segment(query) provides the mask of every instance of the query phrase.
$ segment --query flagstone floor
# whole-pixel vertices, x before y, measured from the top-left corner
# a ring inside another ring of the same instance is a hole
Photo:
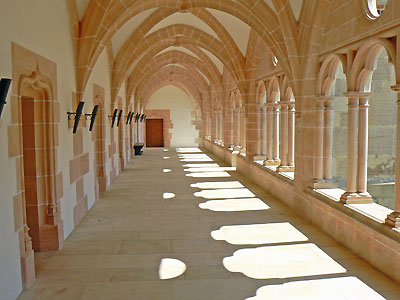
[[[137,157],[132,161],[93,207],[67,239],[61,251],[35,254],[37,279],[33,286],[17,299],[72,299],[197,300],[248,300],[279,299],[335,300],[400,299],[400,285],[392,281],[306,221],[297,216],[285,206],[231,168],[196,148],[160,149],[145,149],[143,156]]]

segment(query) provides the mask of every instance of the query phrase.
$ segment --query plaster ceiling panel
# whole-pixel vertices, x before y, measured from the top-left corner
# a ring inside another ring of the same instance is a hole
[[[303,0],[289,0],[292,8],[293,13],[297,21],[299,20],[301,10],[303,2]]]
[[[148,33],[149,34],[165,27],[175,24],[183,24],[192,26],[199,29],[204,32],[205,32],[210,35],[217,39],[219,39],[215,32],[203,21],[194,15],[190,13],[183,13],[177,12],[167,17],[155,25]]]
[[[79,20],[81,20],[84,15],[86,9],[90,1],[91,0],[76,0],[76,4]]]
[[[222,74],[224,65],[223,64],[217,57],[207,50],[203,48],[199,49],[204,52],[211,60],[216,66],[219,72]]]
[[[115,59],[119,51],[125,42],[138,26],[149,16],[157,9],[155,8],[147,10],[146,10],[140,13],[125,23],[116,33],[111,39],[112,43],[114,58]]]
[[[213,9],[206,9],[218,19],[218,20],[225,28],[229,33],[237,45],[244,57],[246,54],[250,31],[250,27],[245,23],[239,19],[231,15],[221,11]]]
[[[168,51],[170,51],[174,50],[183,52],[196,58],[199,59],[199,57],[191,51],[188,49],[184,47],[180,46],[171,46],[159,52],[158,55],[159,55]]]
[[[297,21],[299,20],[299,18],[303,2],[303,0],[289,0],[293,13]],[[272,0],[264,0],[265,3],[268,4],[271,9],[276,13],[275,7],[272,2]]]
[[[275,6],[273,5],[272,0],[264,0],[265,3],[275,12],[277,12],[275,10]]]

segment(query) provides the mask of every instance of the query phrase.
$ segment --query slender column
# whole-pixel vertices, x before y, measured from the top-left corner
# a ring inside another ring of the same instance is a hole
[[[214,110],[212,114],[211,125],[211,140],[214,142],[218,141],[217,140],[217,132],[218,134],[217,128],[218,124],[217,119],[218,116],[217,111]]]
[[[262,120],[261,122],[262,116],[262,104],[257,104],[256,107],[256,115],[257,133],[257,151],[256,149],[257,156],[261,155],[262,151],[262,129]]]
[[[368,98],[368,94],[367,97],[359,97],[359,125],[358,148],[358,164],[357,187],[357,191],[359,195],[363,197],[372,198],[367,191],[367,172],[368,150]]]
[[[333,179],[332,171],[333,139],[333,116],[334,118],[333,98],[325,98],[324,101],[325,110],[324,113],[324,135],[323,158],[324,163],[323,166],[323,178],[326,183],[331,183]]]
[[[273,158],[273,104],[269,102],[266,106],[267,127],[267,157],[265,163],[264,161],[264,165],[271,165],[274,163]]]
[[[314,188],[319,188],[323,181],[323,136],[324,114],[324,108],[322,99],[317,99],[316,104],[316,123],[315,134],[314,167]]]
[[[276,171],[286,171],[286,170],[288,163],[288,158],[287,160],[288,152],[288,103],[283,102],[282,104],[281,102],[281,109],[280,113],[281,117],[280,124],[280,134],[281,142],[280,155],[281,161],[279,166]]]
[[[294,152],[295,140],[295,104],[294,102],[289,104],[288,117],[288,166],[290,170],[290,171],[294,171],[294,156],[295,150]]]
[[[348,123],[347,168],[347,175],[346,192],[341,197],[341,201],[348,204],[357,203],[371,203],[372,199],[370,195],[366,193],[366,174],[368,146],[367,144],[368,134],[368,112],[367,107],[368,103],[366,99],[371,94],[367,93],[359,93],[353,92],[346,94],[348,101]],[[357,114],[359,117],[359,135],[357,139]],[[360,111],[358,115],[358,102],[360,98]],[[365,191],[365,193],[362,191],[358,194],[358,187]],[[358,139],[358,148],[357,145],[357,141]]]
[[[386,217],[385,223],[393,227],[400,228],[400,85],[391,87],[397,94],[397,113],[396,142],[396,150],[395,173],[395,199],[394,211]]]
[[[222,108],[219,112],[219,142],[222,143],[223,141],[223,113]]]
[[[245,109],[243,106],[241,109],[241,123],[240,127],[241,131],[241,143],[242,152],[245,152],[246,148],[246,120]]]
[[[260,119],[261,125],[260,131],[261,133],[261,137],[260,141],[261,145],[260,150],[261,148],[261,155],[264,156],[266,155],[267,149],[267,144],[266,117],[266,107],[264,104],[261,108],[261,121]]]
[[[234,108],[229,108],[230,128],[229,126],[230,133],[229,146],[231,148],[235,147],[234,146],[235,127],[234,118],[235,120],[235,115]]]
[[[275,163],[275,164],[279,164],[280,160],[279,155],[279,118],[280,108],[280,104],[276,103],[273,107],[273,159]]]
[[[236,146],[238,147],[242,146],[241,145],[241,113],[239,106],[236,111],[236,124],[237,128],[236,141]]]

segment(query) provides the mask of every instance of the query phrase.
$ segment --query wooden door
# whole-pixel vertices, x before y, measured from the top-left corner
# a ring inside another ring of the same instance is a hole
[[[146,147],[164,147],[163,130],[163,119],[147,119],[146,122]]]

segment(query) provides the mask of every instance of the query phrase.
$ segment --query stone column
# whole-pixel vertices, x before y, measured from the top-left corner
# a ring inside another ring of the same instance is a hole
[[[203,126],[204,139],[207,139],[208,133],[208,114],[210,113],[206,112],[204,113]]]
[[[395,173],[395,200],[394,211],[386,217],[385,223],[393,227],[400,228],[400,85],[395,85],[397,86],[392,86],[392,90],[397,93],[397,117],[396,140],[396,152]]]
[[[294,158],[295,148],[294,150],[295,144],[295,104],[296,103],[292,102],[289,104],[288,115],[288,171],[294,171]]]
[[[262,104],[256,104],[256,121],[258,134],[257,135],[257,139],[256,143],[257,143],[256,149],[257,147],[256,154],[258,154],[254,157],[257,158],[261,155],[262,151],[262,138],[263,140],[262,131]]]
[[[334,98],[328,97],[324,99],[324,105],[325,109],[324,114],[324,135],[323,158],[323,177],[325,182],[326,188],[330,184],[334,185],[333,180],[332,170],[333,140],[333,131],[334,111],[333,104]],[[333,187],[335,186],[330,186]]]
[[[235,122],[234,124],[235,115],[234,108],[229,108],[229,125],[231,125],[227,128],[229,128],[229,138],[228,142],[229,142],[228,146],[231,148],[235,147],[234,146],[235,140],[234,142]]]
[[[223,142],[223,113],[222,108],[219,112],[219,143],[222,144]]]
[[[246,116],[245,109],[243,106],[241,109],[241,119],[240,117],[241,122],[239,123],[241,123],[240,127],[241,131],[241,140],[240,138],[241,151],[242,153],[246,151]]]
[[[360,194],[358,188],[364,189],[363,185],[365,180],[365,192],[366,190],[366,172],[368,148],[368,111],[367,109],[369,93],[361,93],[353,92],[344,95],[348,97],[348,139],[347,144],[347,175],[346,192],[341,197],[341,201],[348,204],[361,203],[371,203],[372,199],[370,195],[362,192]],[[358,115],[359,135],[357,139],[357,115]],[[358,107],[358,102],[360,98],[360,107]],[[360,112],[358,112],[358,108],[360,108]],[[358,139],[358,149],[357,146],[357,141]]]
[[[264,105],[262,105],[261,110],[261,121],[260,119],[261,127],[260,129],[261,133],[261,140],[260,138],[261,147],[260,145],[261,153],[259,153],[263,156],[266,156],[267,148],[267,143],[266,118],[266,106]]]
[[[280,135],[281,141],[280,156],[281,160],[280,164],[277,169],[277,171],[286,171],[286,170],[288,163],[287,156],[288,158],[288,103],[282,102],[281,105],[280,116],[281,114],[280,127]]]
[[[241,109],[239,106],[236,110],[236,124],[237,128],[236,135],[236,147],[238,148],[242,148],[239,146],[242,146],[241,143]]]
[[[275,103],[273,107],[273,157],[274,163],[275,165],[279,165],[280,161],[279,154],[279,121],[280,105],[279,103]]]
[[[216,142],[217,140],[217,123],[218,125],[217,118],[217,113],[215,110],[212,112],[211,121],[211,140],[212,142]]]
[[[315,135],[314,142],[315,140],[314,156],[315,154],[314,161],[314,188],[320,188],[323,183],[323,159],[324,131],[324,104],[323,99],[316,99],[316,122]]]
[[[273,104],[269,102],[266,106],[267,129],[267,143],[266,141],[267,149],[267,156],[264,165],[273,165],[274,161],[273,160]]]
[[[368,98],[370,94],[366,94],[364,97],[360,95],[359,102],[359,124],[358,133],[359,131],[358,140],[358,164],[357,187],[357,191],[362,200],[367,200],[367,202],[372,202],[372,197],[367,191],[367,177],[368,155],[368,106]]]

